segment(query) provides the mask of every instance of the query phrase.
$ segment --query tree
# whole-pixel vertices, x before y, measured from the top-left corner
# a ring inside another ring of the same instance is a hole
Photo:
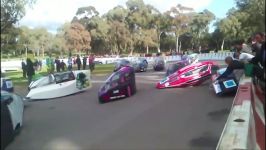
[[[179,36],[187,32],[189,28],[188,29],[188,25],[190,21],[190,13],[194,11],[193,10],[192,8],[185,7],[179,4],[177,6],[173,7],[168,11],[166,13],[167,16],[170,21],[171,26],[169,30],[175,34],[176,40],[176,51],[179,52]]]
[[[90,45],[91,40],[90,33],[87,31],[83,25],[77,22],[73,22],[75,23],[71,23],[70,27],[65,33],[65,37],[67,44],[66,44],[69,50],[70,51],[75,49],[80,52],[81,51],[86,51],[87,55],[90,48],[91,48]]]
[[[18,22],[25,14],[25,7],[26,5],[33,6],[31,5],[35,3],[35,0],[1,0],[1,33],[7,32],[8,27],[9,28],[13,28],[11,27]]]
[[[207,10],[202,11],[204,12],[197,13],[194,15],[192,21],[189,26],[190,26],[193,37],[192,46],[193,48],[193,45],[196,45],[200,50],[201,46],[201,39],[205,37],[203,37],[204,32],[207,33],[208,33],[208,27],[211,21],[215,19],[215,15],[211,12]]]

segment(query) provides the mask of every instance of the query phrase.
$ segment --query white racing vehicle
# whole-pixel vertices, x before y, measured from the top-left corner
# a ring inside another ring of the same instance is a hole
[[[10,93],[6,91],[2,91],[1,89],[1,145],[1,150],[5,148],[13,139],[17,132],[18,133],[19,132],[23,124],[23,119],[24,105],[23,98],[20,96],[14,93]]]
[[[35,100],[56,98],[65,96],[84,91],[90,88],[91,87],[90,72],[89,70],[80,70],[76,71],[70,71],[58,73],[51,74],[47,76],[41,78],[35,81],[31,82],[31,83],[28,88],[29,88],[29,92],[26,97],[27,100]]]

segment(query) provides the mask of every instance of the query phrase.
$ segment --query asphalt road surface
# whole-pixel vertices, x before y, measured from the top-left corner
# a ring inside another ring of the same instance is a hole
[[[97,95],[98,90],[107,76],[98,77],[93,76],[93,85],[92,89],[82,93],[61,98],[49,100],[30,102],[26,103],[24,117],[24,123],[21,131],[7,148],[7,150],[128,150],[155,150],[159,149],[164,150],[195,150],[199,149],[206,150],[214,150],[216,146],[224,126],[232,104],[233,97],[216,97],[209,88],[208,82],[196,87],[178,88],[159,90],[155,88],[155,82],[162,78],[165,73],[148,71],[147,73],[136,73],[137,89],[137,93],[130,98],[99,105]]]

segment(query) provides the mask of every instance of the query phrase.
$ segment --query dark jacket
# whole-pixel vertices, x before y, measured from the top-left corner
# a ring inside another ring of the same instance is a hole
[[[33,65],[33,62],[29,59],[27,59],[27,66],[26,64],[27,68],[27,76],[32,76],[36,73],[35,72]]]
[[[227,65],[229,66],[227,67],[225,72],[218,77],[217,80],[219,80],[219,79],[228,77],[231,73],[232,74],[235,69],[244,69],[244,64],[241,62],[237,60],[233,60],[231,64]]]
[[[26,70],[27,68],[26,67],[26,63],[24,62],[22,62],[22,70]]]
[[[83,64],[87,64],[87,57],[83,57]]]
[[[76,62],[79,66],[81,63],[81,62],[80,58],[78,58],[77,57]]]
[[[264,69],[264,73],[265,71],[265,59],[266,55],[265,46],[265,41],[262,45],[260,50],[256,52],[255,58],[254,56],[250,61],[250,63],[255,64],[253,65],[258,65],[264,68],[261,69]]]

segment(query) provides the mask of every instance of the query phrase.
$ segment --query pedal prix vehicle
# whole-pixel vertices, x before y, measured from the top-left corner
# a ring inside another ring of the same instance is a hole
[[[237,91],[238,86],[238,82],[234,74],[235,73],[233,73],[226,78],[218,80],[216,80],[216,78],[225,72],[226,68],[221,68],[223,69],[219,69],[216,74],[212,75],[212,86],[216,95],[221,96],[227,94],[236,93]]]
[[[156,57],[155,60],[153,67],[155,71],[159,71],[164,70],[165,66],[165,63],[163,58],[161,57]]]
[[[201,62],[193,64],[186,66],[185,67],[180,69],[174,73],[170,75],[158,83],[157,82],[156,88],[160,89],[174,87],[178,87],[193,86],[198,85],[205,81],[211,77],[211,74],[215,73],[216,69],[217,71],[219,67],[218,66],[215,62],[209,61],[204,61],[206,62]]]
[[[1,149],[4,149],[13,139],[15,135],[20,129],[22,127],[23,121],[23,115],[24,107],[23,98],[20,96],[16,94],[7,92],[8,91],[2,91],[1,89]]]
[[[70,71],[51,74],[47,76],[41,78],[37,80],[32,82],[29,86],[29,92],[26,97],[26,99],[47,99],[61,97],[65,96],[84,91],[90,88],[91,86],[90,75],[90,71],[88,70],[80,70],[76,71]]]
[[[140,58],[136,58],[136,59],[132,61],[132,65],[134,68],[136,73],[137,72],[143,72],[147,71],[148,65],[148,60],[147,62],[146,58],[138,57]]]
[[[11,79],[6,77],[4,77],[2,78],[1,76],[1,90],[11,92],[15,91],[14,90],[13,83]]]
[[[188,65],[189,65],[189,61],[187,60],[180,60],[182,61],[172,62],[168,63],[167,71],[166,72],[166,76],[168,76],[172,74],[182,68]]]
[[[118,60],[115,65],[114,72],[119,70],[121,68],[125,66],[130,66],[130,61],[129,61],[125,59],[120,59],[122,60]]]
[[[100,89],[98,93],[99,97],[99,103],[105,103],[111,101],[115,99],[119,99],[127,97],[129,97],[134,94],[136,93],[136,88],[135,77],[134,68],[129,66],[124,66],[126,67],[123,67],[116,72],[115,72],[107,79],[105,83]]]

